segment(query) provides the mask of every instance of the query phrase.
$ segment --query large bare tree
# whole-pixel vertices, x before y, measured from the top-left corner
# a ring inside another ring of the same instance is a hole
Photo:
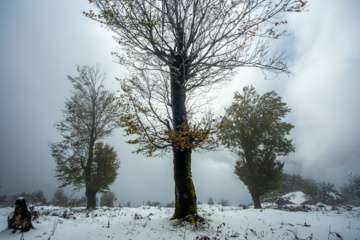
[[[137,152],[142,152],[150,156],[155,152],[162,153],[169,150],[173,152],[175,191],[175,212],[173,218],[183,218],[197,219],[196,196],[191,174],[191,154],[194,149],[210,149],[216,145],[216,139],[212,137],[213,131],[218,125],[206,108],[207,101],[205,95],[213,88],[225,81],[230,80],[237,67],[255,67],[273,73],[290,73],[282,54],[271,51],[270,40],[287,34],[283,26],[288,22],[283,18],[284,12],[301,12],[306,5],[306,1],[298,0],[165,0],[88,0],[97,8],[98,12],[91,11],[84,13],[115,33],[115,38],[122,50],[114,53],[121,64],[125,64],[133,70],[133,77],[121,80],[122,90],[121,101],[122,113],[121,122],[128,136],[134,134],[138,137],[127,142],[138,145]]]

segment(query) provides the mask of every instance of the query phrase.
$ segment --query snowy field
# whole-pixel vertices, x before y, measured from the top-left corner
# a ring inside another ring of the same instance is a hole
[[[11,229],[7,229],[7,216],[12,213],[13,208],[0,208],[0,240],[34,239],[41,240],[62,240],[117,239],[158,239],[163,240],[172,239],[181,240],[185,239],[190,240],[196,239],[200,240],[251,239],[317,239],[321,240],[332,239],[342,239],[347,240],[360,239],[360,208],[331,210],[331,207],[321,207],[311,206],[311,211],[306,212],[300,211],[296,212],[272,209],[244,209],[237,207],[224,207],[216,205],[198,205],[198,213],[207,220],[205,224],[196,227],[192,225],[170,220],[174,210],[173,208],[154,207],[120,208],[100,208],[90,212],[82,208],[74,208],[42,207],[34,208],[40,212],[40,217],[32,222],[35,228],[23,234],[18,232],[13,234]]]

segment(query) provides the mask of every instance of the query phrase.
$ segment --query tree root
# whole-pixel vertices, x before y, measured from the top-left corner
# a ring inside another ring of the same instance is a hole
[[[203,226],[206,222],[207,222],[205,218],[202,217],[197,214],[192,214],[194,215],[189,215],[185,217],[181,218],[172,217],[170,220],[174,220],[174,225],[182,226],[188,224],[192,225],[196,228]]]

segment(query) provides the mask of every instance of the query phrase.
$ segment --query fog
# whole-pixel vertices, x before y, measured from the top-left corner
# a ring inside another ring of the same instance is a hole
[[[107,74],[106,89],[115,92],[120,88],[114,77],[123,77],[128,72],[124,67],[114,62],[110,53],[116,49],[112,33],[102,28],[97,23],[82,16],[82,11],[91,8],[87,1],[51,1],[40,0],[34,1],[16,0],[0,2],[0,55],[0,194],[10,195],[22,192],[43,191],[47,198],[51,198],[59,184],[54,177],[55,163],[47,143],[61,140],[59,132],[54,128],[54,124],[62,119],[65,99],[71,95],[72,86],[65,75],[76,75],[75,65],[93,65],[98,62],[102,64],[101,70]],[[234,91],[241,91],[244,86],[252,84],[260,94],[275,90],[293,111],[285,119],[295,125],[291,135],[296,147],[296,152],[282,159],[285,163],[285,172],[334,183],[339,187],[346,182],[346,174],[351,172],[358,173],[360,168],[360,129],[357,121],[360,114],[360,80],[360,57],[359,33],[360,17],[360,2],[356,0],[337,1],[333,0],[310,1],[309,11],[301,14],[291,14],[288,18],[288,28],[292,30],[292,36],[273,42],[275,48],[286,49],[292,68],[293,75],[266,79],[259,69],[241,69],[233,80],[217,93],[218,97],[214,102],[214,107],[220,109],[231,104]],[[121,203],[130,202],[136,205],[148,200],[168,203],[174,200],[173,168],[171,155],[161,158],[148,158],[130,153],[135,148],[124,143],[125,139],[120,128],[107,141],[116,147],[121,163],[118,178],[111,188]],[[221,199],[228,199],[231,204],[248,203],[251,199],[246,188],[233,173],[235,157],[225,150],[215,152],[199,153],[193,155],[192,172],[198,199],[205,203],[210,196],[217,202]]]

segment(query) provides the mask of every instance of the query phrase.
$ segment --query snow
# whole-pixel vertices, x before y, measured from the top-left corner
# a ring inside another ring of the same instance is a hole
[[[293,192],[283,195],[282,198],[290,201],[295,204],[299,205],[307,201],[308,199],[308,197],[303,192],[299,191],[295,192]]]
[[[331,198],[335,200],[340,198],[336,193],[332,192],[328,192],[328,194]]]
[[[174,211],[173,208],[154,207],[120,208],[100,208],[89,212],[83,208],[35,207],[40,213],[40,217],[32,222],[35,228],[23,234],[24,240],[41,239],[61,240],[116,239],[134,240],[139,239],[185,239],[189,240],[198,239],[208,239],[200,237],[206,236],[212,239],[271,239],[295,239],[295,236],[304,240],[312,235],[312,239],[336,239],[336,233],[346,240],[355,239],[360,239],[360,208],[331,210],[311,206],[309,212],[294,212],[272,209],[243,209],[239,207],[224,207],[217,205],[198,205],[198,213],[206,219],[206,223],[197,227],[170,219]],[[12,212],[14,208],[0,208],[0,240],[17,240],[21,239],[21,233],[12,234],[11,230],[7,229],[7,216]],[[329,229],[332,234],[329,235]]]

